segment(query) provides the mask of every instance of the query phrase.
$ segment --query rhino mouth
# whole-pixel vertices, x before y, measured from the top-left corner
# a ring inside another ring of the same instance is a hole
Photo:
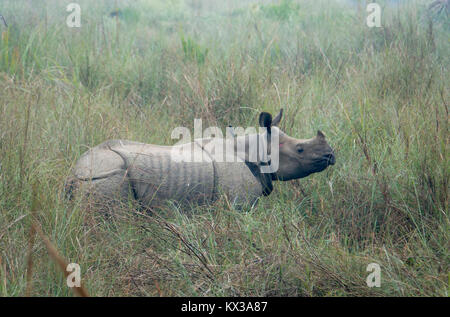
[[[322,156],[321,162],[327,166],[330,165],[334,165],[336,161],[335,156],[333,153],[329,153]]]
[[[315,172],[320,172],[326,169],[328,166],[333,165],[334,165],[336,161],[335,156],[331,153],[323,156],[315,162],[315,166],[316,166]]]

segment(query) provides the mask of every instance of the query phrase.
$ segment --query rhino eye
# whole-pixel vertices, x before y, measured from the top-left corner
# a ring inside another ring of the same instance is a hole
[[[303,148],[299,147],[297,147],[297,151],[298,153],[302,153],[304,151]]]

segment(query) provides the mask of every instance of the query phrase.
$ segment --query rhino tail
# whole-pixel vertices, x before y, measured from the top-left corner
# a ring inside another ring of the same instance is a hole
[[[64,185],[64,194],[65,198],[69,200],[73,200],[74,194],[74,192],[78,189],[79,185],[79,181],[78,178],[74,177],[69,177],[66,181]]]

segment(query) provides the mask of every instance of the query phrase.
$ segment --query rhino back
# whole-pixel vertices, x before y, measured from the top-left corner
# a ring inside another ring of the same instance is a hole
[[[124,146],[135,146],[144,145],[141,143],[124,140],[109,140],[86,151],[78,160],[73,169],[74,176],[80,180],[87,180],[107,178],[112,175],[120,173],[126,168],[125,163],[121,156],[110,150],[111,147]]]
[[[174,200],[187,203],[205,203],[214,200],[215,177],[214,168],[212,162],[205,161],[197,162],[185,162],[178,159],[174,158],[173,147],[146,145],[147,146],[138,145],[112,148],[122,156],[126,157],[127,175],[137,199],[138,199],[145,205],[157,206],[162,204],[165,200]],[[194,150],[200,155],[202,150],[194,145],[192,145]]]

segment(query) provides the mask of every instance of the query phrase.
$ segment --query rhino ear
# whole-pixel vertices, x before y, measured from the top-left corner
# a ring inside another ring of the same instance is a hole
[[[317,137],[320,138],[325,139],[325,136],[322,131],[318,130],[317,133]]]
[[[282,118],[283,110],[284,109],[280,109],[280,111],[276,117],[272,120],[272,126],[278,126],[278,125],[280,122]]]
[[[269,130],[272,124],[272,115],[269,113],[265,112],[261,112],[260,116],[259,117],[259,123],[260,127],[264,127],[268,129]]]

